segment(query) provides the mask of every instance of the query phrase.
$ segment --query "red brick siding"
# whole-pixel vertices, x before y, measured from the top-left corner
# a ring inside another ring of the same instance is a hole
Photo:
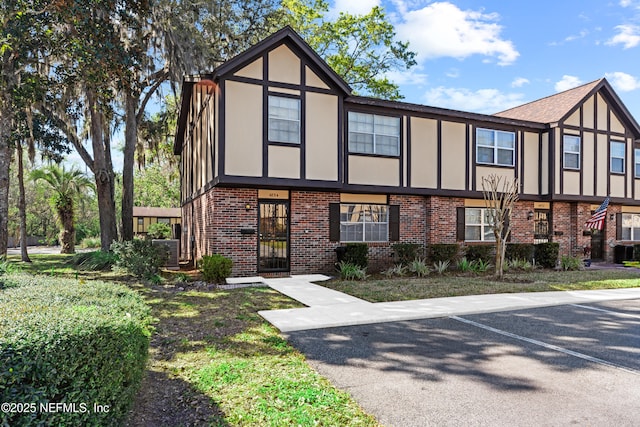
[[[199,258],[204,254],[221,253],[234,261],[233,276],[247,276],[257,274],[257,234],[240,234],[243,228],[258,230],[257,189],[222,188],[215,187],[183,207],[182,255],[184,259]],[[320,273],[335,274],[336,248],[342,243],[329,241],[329,205],[340,201],[340,193],[316,191],[290,191],[290,260],[291,274]],[[464,242],[457,241],[457,208],[464,206],[464,199],[435,196],[427,197],[419,196],[389,195],[389,204],[400,206],[400,243],[420,243],[427,244]],[[589,203],[553,202],[552,209],[553,241],[560,243],[560,255],[582,256],[584,247],[590,245],[591,237],[582,235],[584,223],[591,215]],[[534,221],[528,218],[528,213],[534,210],[534,203],[529,201],[518,201],[511,219],[512,233],[511,243],[534,243]],[[370,273],[382,270],[392,265],[392,247],[395,242],[369,243]],[[614,253],[607,240],[615,237],[616,223],[607,219],[604,250],[606,259],[611,260]],[[609,214],[619,212],[620,206],[610,206]],[[195,251],[191,253],[190,238],[195,236]]]
[[[291,191],[290,212],[291,223],[290,227],[291,257],[291,274],[304,274],[320,272],[334,274],[336,258],[335,248],[339,246],[339,242],[330,242],[329,237],[329,203],[339,203],[340,197],[338,193],[320,192],[307,192]]]

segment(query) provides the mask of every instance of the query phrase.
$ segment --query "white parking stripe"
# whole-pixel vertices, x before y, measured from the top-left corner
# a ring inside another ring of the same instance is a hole
[[[551,344],[546,343],[498,329],[476,322],[456,316],[449,317],[454,320],[480,328],[489,331],[505,336],[519,340],[576,357],[595,363],[618,369],[633,374],[640,375],[640,371],[601,359],[567,349]]]
[[[590,310],[602,312],[619,316],[635,318],[640,319],[640,316],[636,315],[608,310],[595,307],[582,305],[578,304],[570,304],[573,306]]]

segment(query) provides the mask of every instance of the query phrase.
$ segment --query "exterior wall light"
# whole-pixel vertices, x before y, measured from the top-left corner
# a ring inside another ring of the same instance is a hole
[[[245,206],[245,210],[248,211],[250,211],[252,207],[251,204],[246,204]]]
[[[532,220],[534,216],[534,215],[533,211],[529,211],[527,214],[527,220]]]

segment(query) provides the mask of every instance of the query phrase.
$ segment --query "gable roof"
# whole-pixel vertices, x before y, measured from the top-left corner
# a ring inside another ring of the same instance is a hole
[[[289,25],[272,34],[247,50],[222,64],[216,68],[211,76],[215,82],[219,77],[236,71],[253,61],[262,55],[265,51],[283,44],[293,47],[308,58],[330,81],[332,85],[339,89],[346,95],[351,94],[351,88],[304,40],[300,35],[293,30]]]
[[[494,114],[500,117],[534,120],[543,123],[553,123],[561,121],[564,118],[578,105],[590,95],[595,87],[599,85],[604,78],[595,81],[522,105]]]
[[[180,155],[186,123],[188,108],[194,85],[203,80],[210,80],[217,82],[223,76],[237,71],[260,57],[264,52],[284,44],[293,48],[300,54],[307,57],[310,63],[328,79],[331,84],[346,96],[351,94],[352,89],[306,42],[290,26],[286,26],[239,54],[215,68],[212,72],[195,75],[186,75],[183,80],[181,93],[180,108],[177,131],[174,141],[174,154]]]
[[[530,120],[548,124],[557,123],[565,119],[575,111],[588,98],[598,91],[602,91],[611,103],[611,106],[626,123],[633,129],[635,138],[640,138],[640,127],[619,98],[605,77],[577,87],[519,106],[494,114],[495,116],[522,120]]]

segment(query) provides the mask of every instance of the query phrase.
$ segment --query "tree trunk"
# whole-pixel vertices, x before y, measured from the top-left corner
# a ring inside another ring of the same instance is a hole
[[[6,258],[8,241],[8,220],[9,206],[8,206],[10,166],[11,161],[10,140],[11,130],[13,118],[13,112],[8,98],[9,94],[3,93],[0,100],[0,259]]]
[[[58,208],[58,213],[61,224],[61,228],[59,236],[61,247],[60,254],[70,254],[75,253],[75,225],[74,227],[73,201],[69,199],[70,200],[64,200],[64,203]]]
[[[20,221],[20,234],[21,256],[21,261],[30,263],[31,261],[28,255],[27,248],[27,237],[26,210],[26,200],[24,182],[23,151],[21,142],[18,140],[16,143],[18,174],[19,196],[18,205]]]
[[[117,225],[116,220],[114,194],[115,179],[110,153],[106,153],[111,147],[105,147],[104,128],[104,115],[99,106],[95,94],[92,89],[87,88],[86,92],[91,122],[90,128],[93,152],[93,170],[95,178],[99,213],[99,219],[101,234],[101,250],[108,251],[112,242],[117,240]]]
[[[133,209],[134,187],[133,178],[135,149],[137,141],[137,122],[136,113],[138,98],[133,94],[127,91],[125,106],[125,136],[124,157],[122,177],[122,210],[121,214],[122,220],[122,240],[133,240]]]

